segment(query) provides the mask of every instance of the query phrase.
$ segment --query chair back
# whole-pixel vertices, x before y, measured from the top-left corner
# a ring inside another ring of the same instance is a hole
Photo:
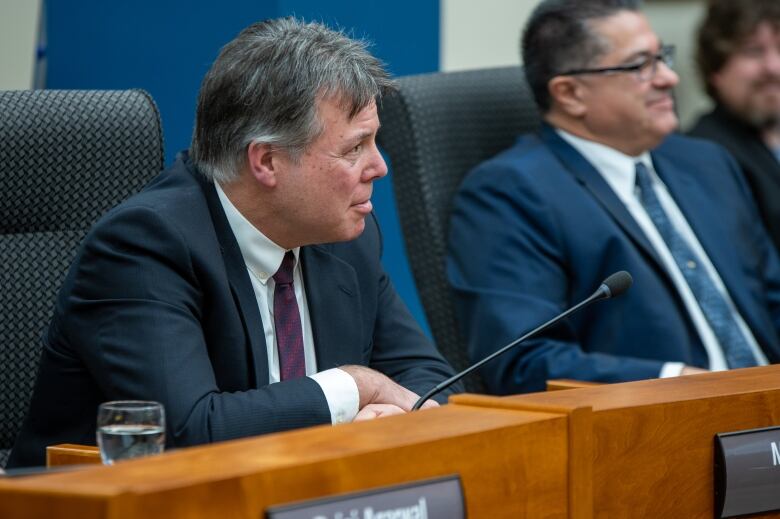
[[[520,66],[459,72],[426,74],[399,78],[399,91],[383,99],[380,109],[381,128],[377,139],[390,158],[393,184],[403,233],[411,268],[429,324],[438,348],[457,371],[470,365],[465,342],[456,318],[450,288],[445,277],[445,257],[452,200],[465,174],[478,164],[512,145],[518,136],[536,130],[539,122],[538,112]],[[482,392],[484,388],[477,376],[473,375],[465,379],[467,391]]]
[[[0,249],[0,467],[4,466],[28,408],[41,350],[41,335],[50,321],[57,292],[79,244],[94,221],[107,210],[138,190],[163,167],[163,143],[159,113],[151,97],[143,91],[77,91],[31,90],[27,91],[0,91]]]

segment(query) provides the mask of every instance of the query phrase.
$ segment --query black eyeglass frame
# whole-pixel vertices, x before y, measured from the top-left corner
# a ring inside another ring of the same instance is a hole
[[[650,67],[650,74],[645,78],[639,79],[649,80],[653,78],[657,72],[658,61],[661,61],[670,68],[674,66],[675,45],[662,45],[659,52],[648,56],[638,63],[608,67],[575,69],[558,74],[560,76],[566,76],[592,74],[631,73],[639,73],[648,66]]]

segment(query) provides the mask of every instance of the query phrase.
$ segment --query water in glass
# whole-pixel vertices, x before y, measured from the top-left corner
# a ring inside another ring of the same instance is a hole
[[[138,401],[115,401],[101,404],[98,409],[97,426],[97,440],[101,455],[104,464],[112,464],[118,460],[134,458],[157,454],[163,452],[165,441],[165,418],[163,406],[158,402]]]
[[[112,425],[100,427],[98,431],[98,443],[104,464],[110,464],[116,460],[134,458],[163,453],[165,436],[163,427],[150,425],[129,425]]]

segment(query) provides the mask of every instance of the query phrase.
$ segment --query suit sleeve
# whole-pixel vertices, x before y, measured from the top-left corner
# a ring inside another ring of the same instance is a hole
[[[378,267],[376,280],[378,300],[372,340],[373,344],[370,362],[370,367],[383,373],[408,389],[420,395],[424,394],[436,385],[454,374],[452,369],[432,343],[424,334],[397,293],[388,275],[381,266],[381,236],[373,213],[371,218],[366,220],[367,226],[374,227],[366,232],[372,232],[378,240],[377,246],[373,247],[375,256],[371,259]],[[441,403],[445,403],[449,394],[463,391],[462,385],[457,383],[434,398]]]
[[[218,387],[209,352],[218,345],[206,343],[201,322],[209,309],[190,248],[183,235],[155,211],[144,207],[123,207],[102,221],[89,236],[69,275],[70,293],[60,304],[68,306],[60,314],[68,317],[55,324],[50,333],[50,345],[52,335],[60,335],[80,355],[106,399],[143,399],[160,401],[165,405],[169,445],[180,446],[223,440],[331,422],[327,403],[319,385],[308,377],[244,391],[231,391]],[[248,358],[238,358],[235,370],[248,369]]]
[[[571,305],[570,276],[576,276],[576,258],[569,258],[556,214],[551,209],[547,196],[509,166],[487,163],[469,177],[455,199],[450,229],[447,274],[454,291],[456,308],[472,360],[481,359],[565,310]],[[544,390],[545,380],[561,378],[613,382],[658,377],[663,362],[632,357],[585,351],[575,329],[567,320],[487,364],[482,371],[484,381],[491,392],[505,394]]]

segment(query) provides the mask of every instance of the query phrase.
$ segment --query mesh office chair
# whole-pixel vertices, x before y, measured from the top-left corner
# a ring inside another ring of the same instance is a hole
[[[4,466],[29,404],[41,348],[40,338],[50,319],[56,294],[78,245],[93,222],[108,209],[135,192],[163,167],[162,133],[158,111],[150,96],[142,91],[0,91],[0,467]]]
[[[434,338],[440,350],[457,371],[469,366],[465,342],[458,325],[444,268],[451,202],[456,191],[466,173],[474,166],[513,144],[518,135],[537,129],[539,121],[537,110],[520,67],[509,67],[461,72],[429,74],[399,78],[399,93],[386,97],[380,107],[381,128],[377,139],[390,158],[394,190],[411,268]],[[472,376],[465,381],[467,390],[482,393],[483,387],[478,377]]]

